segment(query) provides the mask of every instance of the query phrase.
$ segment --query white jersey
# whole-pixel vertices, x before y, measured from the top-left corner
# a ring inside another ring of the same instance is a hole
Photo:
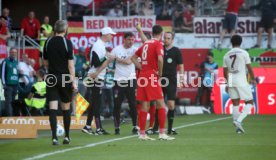
[[[18,68],[21,72],[22,74],[28,76],[31,80],[31,72],[34,71],[32,67],[28,67],[30,66],[26,63],[24,62],[19,62],[18,67]],[[19,82],[22,82],[20,83],[24,82],[24,78],[26,82],[27,81],[28,84],[28,80],[27,77],[21,77],[19,80]]]
[[[106,55],[106,51],[105,42],[102,41],[100,37],[94,44],[91,51],[90,56],[90,62],[91,64],[92,56],[92,52],[95,52],[96,53],[98,57],[100,62],[104,62],[103,61],[105,58],[108,59]],[[106,69],[104,69],[99,73],[97,78],[101,79],[103,80],[104,78],[106,73]],[[96,71],[98,67],[95,67],[93,66],[89,69],[88,74],[96,72]]]
[[[118,81],[123,80],[127,80],[136,79],[135,65],[133,63],[129,65],[116,62],[115,69],[114,80]],[[135,53],[137,49],[137,48],[133,46],[127,49],[122,45],[119,45],[112,50],[111,54],[116,56],[116,58],[125,59],[131,58]]]
[[[224,68],[228,68],[228,83],[229,87],[233,87],[244,86],[248,85],[246,73],[247,69],[246,64],[250,64],[251,62],[248,52],[242,49],[238,48],[234,48],[232,49],[224,55],[223,62],[223,66]]]

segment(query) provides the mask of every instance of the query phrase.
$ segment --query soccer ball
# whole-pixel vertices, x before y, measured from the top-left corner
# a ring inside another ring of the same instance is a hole
[[[58,124],[57,127],[57,128],[56,132],[57,136],[63,136],[65,131],[64,130],[63,126],[62,126]]]

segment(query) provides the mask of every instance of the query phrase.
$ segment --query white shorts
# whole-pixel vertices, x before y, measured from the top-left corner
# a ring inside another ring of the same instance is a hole
[[[231,99],[239,99],[247,101],[252,100],[253,100],[253,96],[250,85],[246,85],[246,86],[233,87],[229,87],[228,92],[229,95]]]

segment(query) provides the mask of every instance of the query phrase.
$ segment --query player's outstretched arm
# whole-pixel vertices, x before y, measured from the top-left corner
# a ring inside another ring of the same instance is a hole
[[[131,61],[136,65],[134,66],[138,69],[141,69],[141,65],[138,61],[138,56],[137,55],[134,55],[131,57]]]
[[[131,59],[130,58],[124,59],[123,59],[116,57],[116,62],[126,65],[129,65],[133,63]]]
[[[139,22],[136,26],[136,29],[140,35],[141,40],[143,43],[148,40],[146,36],[142,30],[141,25]]]
[[[114,60],[114,58],[110,58],[106,60],[102,63],[102,64],[96,71],[96,72],[89,75],[89,77],[94,78],[96,78],[100,72],[108,66],[108,64]]]

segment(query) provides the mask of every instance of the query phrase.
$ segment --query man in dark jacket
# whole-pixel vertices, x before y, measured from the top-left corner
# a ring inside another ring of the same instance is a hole
[[[9,53],[9,57],[5,59],[2,63],[1,70],[1,76],[2,84],[4,89],[5,103],[5,107],[6,115],[9,116],[13,116],[12,103],[13,102],[17,93],[18,79],[19,79],[18,74],[17,63],[18,65],[17,58],[17,54],[18,52],[16,48],[11,48]]]

